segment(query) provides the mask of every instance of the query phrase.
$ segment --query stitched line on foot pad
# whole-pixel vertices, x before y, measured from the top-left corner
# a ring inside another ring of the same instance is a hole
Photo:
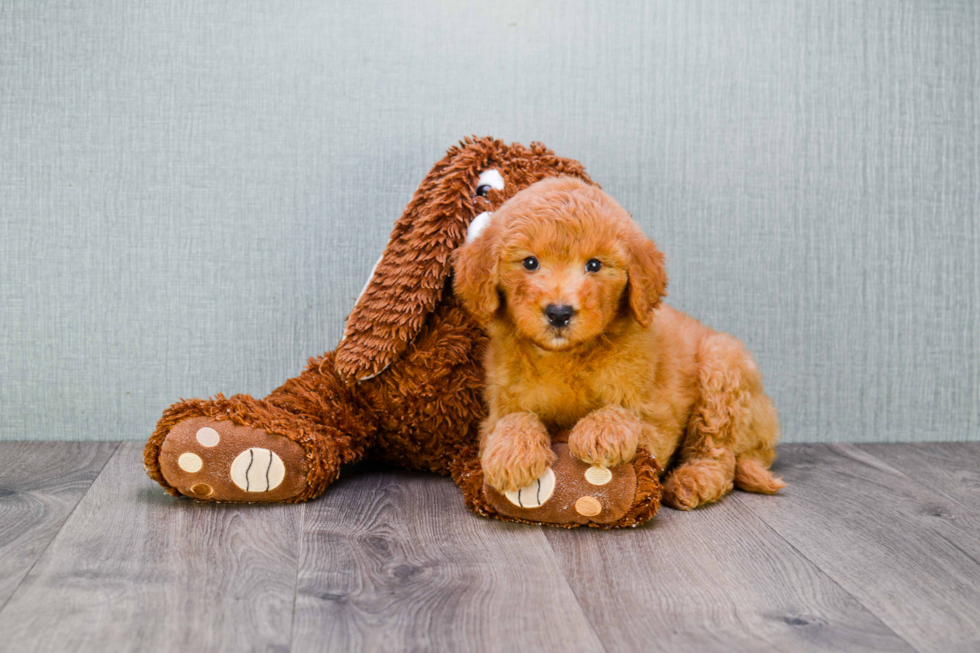
[[[250,461],[245,473],[246,481],[246,492],[250,491],[249,488],[249,472],[251,467],[254,460],[254,450],[249,448],[250,457]]]

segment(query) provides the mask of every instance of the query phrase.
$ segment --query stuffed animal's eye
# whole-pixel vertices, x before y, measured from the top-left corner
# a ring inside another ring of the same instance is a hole
[[[525,269],[531,271],[539,269],[539,263],[537,259],[533,256],[529,256],[524,259],[522,263]]]
[[[504,180],[500,173],[495,169],[490,169],[482,171],[476,183],[477,195],[482,197],[486,197],[488,192],[491,188],[499,190],[503,190],[505,186]]]
[[[602,263],[597,259],[593,258],[586,262],[586,268],[587,272],[594,273],[599,271],[602,267]]]

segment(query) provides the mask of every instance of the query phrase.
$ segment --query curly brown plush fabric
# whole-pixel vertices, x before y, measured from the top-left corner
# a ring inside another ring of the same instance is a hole
[[[144,461],[148,474],[171,493],[206,498],[166,477],[161,461],[165,442],[183,420],[206,417],[215,434],[224,435],[223,420],[254,430],[255,438],[285,438],[302,446],[306,469],[289,468],[286,474],[306,474],[299,493],[279,501],[304,501],[320,495],[338,475],[342,467],[367,458],[439,474],[468,469],[480,420],[486,415],[482,397],[486,336],[453,296],[451,280],[451,253],[465,241],[467,229],[475,217],[498,207],[518,191],[546,177],[572,175],[592,184],[581,163],[557,156],[540,143],[508,145],[490,137],[465,139],[431,169],[395,226],[381,261],[348,319],[344,338],[335,351],[310,361],[306,370],[261,400],[245,395],[179,402],[166,410],[145,448]],[[636,502],[622,525],[632,525],[653,515],[660,494],[655,474],[638,457]],[[453,474],[471,508],[483,514],[479,488],[462,472]],[[476,193],[480,174],[496,169],[505,185]],[[214,501],[263,501],[263,496],[244,492],[207,495]],[[194,456],[203,459],[201,471],[190,471],[208,481],[209,448],[195,445]],[[192,444],[194,434],[180,435]]]
[[[178,423],[194,417],[209,417],[216,421],[228,420],[237,425],[255,428],[287,438],[299,444],[305,452],[307,469],[305,487],[301,493],[285,500],[289,502],[300,502],[319,496],[336,478],[342,465],[361,461],[374,441],[375,432],[370,409],[341,382],[333,366],[333,354],[329,353],[322,357],[310,360],[307,370],[298,377],[291,379],[262,401],[241,393],[227,398],[220,394],[209,400],[194,399],[181,401],[166,409],[144,449],[144,467],[151,478],[159,483],[172,495],[178,496],[182,493],[167,481],[160,468],[160,453],[164,440]]]

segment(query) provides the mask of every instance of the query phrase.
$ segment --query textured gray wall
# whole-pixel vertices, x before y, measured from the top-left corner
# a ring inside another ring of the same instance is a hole
[[[670,258],[672,304],[742,338],[757,355],[784,421],[785,442],[980,439],[980,11],[974,2],[496,2],[490,3],[138,0],[81,3],[2,0],[0,18],[0,439],[143,439],[170,401],[222,391],[265,394],[339,340],[344,318],[416,184],[449,144],[473,132],[525,143],[535,139],[585,163],[594,178],[631,210]]]

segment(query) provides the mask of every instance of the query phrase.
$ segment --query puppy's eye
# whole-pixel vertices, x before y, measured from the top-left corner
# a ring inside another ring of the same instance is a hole
[[[525,269],[531,271],[539,269],[539,263],[537,259],[533,256],[529,256],[524,259],[522,263]]]
[[[602,263],[597,259],[593,258],[586,262],[586,268],[587,272],[594,273],[599,271],[602,267]]]
[[[482,197],[486,198],[491,188],[490,184],[484,184],[479,186],[476,190],[476,195]]]

